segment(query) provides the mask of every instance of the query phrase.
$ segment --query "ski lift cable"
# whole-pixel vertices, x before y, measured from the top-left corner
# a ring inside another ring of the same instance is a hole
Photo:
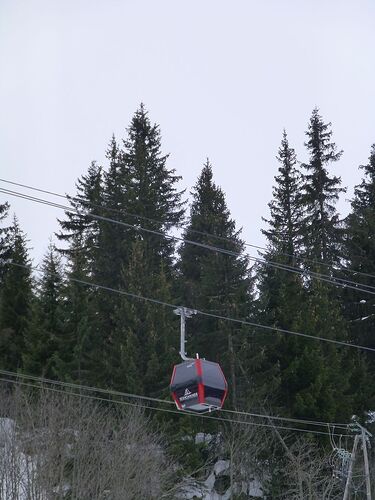
[[[0,188],[0,193],[9,195],[48,206],[60,209],[66,212],[74,213],[106,222],[116,224],[138,231],[164,237],[171,240],[200,247],[212,251],[228,255],[234,257],[247,257],[251,260],[274,268],[305,276],[306,272],[299,268],[253,256],[203,243],[198,242],[180,237],[167,234],[160,231],[145,228],[138,225],[131,224],[95,214],[89,213],[83,213],[77,209],[46,200],[3,188]],[[311,271],[307,273],[311,278],[323,281],[338,287],[352,289],[356,291],[375,295],[375,286],[368,285],[345,279]]]
[[[10,184],[46,194],[68,200],[69,201],[73,200],[79,202],[83,202],[93,207],[120,214],[120,215],[127,216],[159,224],[172,224],[174,228],[185,229],[187,224],[175,224],[168,221],[162,221],[111,207],[107,207],[99,204],[95,204],[86,198],[80,197],[75,197],[67,194],[63,195],[52,191],[34,187],[26,184],[20,183],[6,179],[0,178],[0,182]],[[290,257],[296,260],[307,262],[332,269],[336,268],[337,264],[322,263],[317,261],[285,252],[279,252],[279,255]],[[189,232],[233,243],[233,239],[222,236],[220,236],[210,233],[189,228]],[[335,269],[339,271],[342,270],[356,275],[360,275],[366,277],[375,278],[374,274],[366,273],[341,266],[341,268]],[[243,242],[244,246],[268,252],[267,247],[264,247],[246,242]]]
[[[326,432],[301,428],[275,425],[256,422],[250,422],[242,420],[237,420],[226,418],[221,418],[205,414],[200,414],[187,411],[186,412],[182,412],[165,408],[160,408],[134,403],[95,396],[88,394],[84,394],[70,391],[68,392],[58,388],[48,387],[12,379],[0,378],[1,382],[9,383],[33,388],[41,390],[46,390],[62,394],[66,394],[83,398],[123,405],[174,414],[181,415],[198,417],[203,419],[207,419],[219,421],[223,423],[231,423],[258,427],[275,428],[288,431],[298,432],[321,435],[328,435],[328,433]],[[353,437],[349,434],[343,436]]]
[[[332,344],[371,352],[375,352],[375,349],[361,345],[353,344],[344,341],[336,340],[304,333],[276,327],[265,325],[250,321],[207,312],[200,310],[196,310],[198,315],[214,318],[235,323],[274,332],[306,338],[316,341],[326,342]],[[175,309],[179,306],[167,302],[118,289],[79,279],[70,277],[70,281],[90,287],[107,291],[140,300],[156,304]],[[10,261],[5,261],[7,264],[27,269],[41,273],[43,271],[39,268],[17,263]]]
[[[0,369],[0,375],[2,375],[24,379],[42,383],[55,385],[72,389],[101,393],[114,396],[124,397],[147,401],[155,403],[170,404],[174,406],[174,402],[169,400],[147,396],[134,394],[110,389],[106,389],[74,383],[55,380],[43,377],[20,373]],[[347,430],[348,424],[333,423],[310,420],[285,417],[274,416],[237,410],[233,410],[221,409],[221,412],[250,417],[284,421],[289,422],[322,427],[328,426],[329,430],[331,426]]]
[[[170,235],[161,231],[149,229],[138,225],[132,224],[91,213],[84,213],[76,208],[63,205],[47,200],[39,198],[23,193],[2,188],[0,188],[1,193],[17,197],[63,210],[67,212],[74,213],[88,217],[124,226],[135,230],[152,234],[183,243],[200,247],[209,250],[235,257],[242,257],[247,256],[249,260],[282,270],[293,272],[302,275],[306,275],[305,271],[297,267],[265,259],[264,257],[258,257],[252,256],[248,253],[238,252],[180,237]],[[344,288],[351,288],[358,291],[367,292],[366,288],[374,290],[375,295],[375,286],[365,284],[339,277],[321,273],[314,271],[309,271],[308,275],[315,279],[319,279],[337,286],[341,286]],[[366,287],[365,290],[357,287]],[[355,285],[354,287],[349,285]]]

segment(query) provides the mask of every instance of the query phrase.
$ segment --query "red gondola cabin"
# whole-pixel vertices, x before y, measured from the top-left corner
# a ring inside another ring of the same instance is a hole
[[[199,358],[186,361],[180,364],[174,366],[170,387],[172,395],[178,409],[200,413],[204,413],[222,408],[227,394],[227,382],[219,364]]]

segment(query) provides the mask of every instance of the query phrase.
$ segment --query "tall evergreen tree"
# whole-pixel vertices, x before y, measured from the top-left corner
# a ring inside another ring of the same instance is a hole
[[[244,319],[249,317],[251,305],[251,281],[248,268],[248,258],[244,256],[229,255],[231,251],[239,254],[244,251],[244,246],[227,206],[224,193],[213,181],[212,168],[208,160],[204,166],[194,189],[189,222],[184,234],[184,239],[223,248],[229,253],[212,252],[201,247],[185,243],[180,248],[180,270],[181,292],[183,303],[187,306],[224,316],[230,316]],[[237,389],[239,374],[241,379],[247,377],[246,368],[240,364],[241,355],[246,351],[245,346],[247,339],[241,326],[213,318],[199,317],[189,321],[188,329],[189,333],[188,352],[197,352],[211,360],[220,360],[230,381],[233,406],[238,403]]]
[[[85,255],[78,250],[82,247],[81,237],[77,236],[71,245],[72,251],[66,266],[66,281],[62,291],[64,301],[63,305],[64,323],[63,333],[58,344],[57,354],[54,359],[55,372],[59,378],[90,385],[101,385],[106,376],[105,361],[103,354],[106,333],[98,327],[100,323],[99,312],[97,308],[96,296],[99,292],[93,287],[83,284],[90,282],[90,264],[87,260]]]
[[[342,236],[340,231],[339,218],[335,205],[341,192],[346,192],[344,188],[340,187],[341,181],[340,177],[329,175],[328,168],[331,164],[338,161],[342,155],[342,151],[337,151],[336,145],[332,140],[331,123],[324,123],[318,109],[314,108],[306,133],[307,139],[305,145],[310,157],[308,163],[302,164],[306,171],[304,178],[303,189],[304,193],[303,200],[305,209],[304,252],[306,257],[319,263],[335,263],[339,260],[338,247]]]
[[[64,255],[70,255],[72,251],[72,246],[78,251],[84,253],[88,263],[89,274],[92,275],[95,266],[98,248],[100,222],[92,215],[101,215],[102,212],[101,207],[103,202],[102,197],[102,168],[98,166],[95,162],[92,162],[86,175],[82,175],[78,180],[76,185],[77,189],[76,197],[68,196],[69,201],[73,211],[69,211],[65,212],[66,220],[59,220],[61,230],[56,236],[60,241],[65,242],[68,246],[60,250]],[[76,248],[73,243],[78,239],[79,237],[81,244],[81,248]]]
[[[100,228],[98,242],[98,249],[95,269],[93,276],[94,281],[102,285],[116,289],[123,287],[122,268],[128,264],[129,256],[129,248],[131,244],[131,235],[135,232],[125,225],[118,224],[102,219],[99,224]],[[123,154],[120,150],[114,135],[106,152],[106,156],[109,162],[109,169],[104,173],[103,192],[103,216],[127,224],[133,224],[134,220],[127,218],[128,209],[128,198],[129,174],[123,160]],[[103,340],[110,335],[115,327],[114,320],[114,312],[118,306],[120,298],[99,289],[95,295],[95,302],[98,314],[98,320],[95,326],[99,338],[99,330],[103,335]]]
[[[32,298],[32,281],[30,269],[26,268],[31,265],[28,254],[26,237],[20,228],[17,218],[14,217],[12,226],[10,227],[9,238],[9,249],[8,256],[10,263],[5,265],[5,273],[1,289],[0,314],[0,364],[2,368],[15,371],[22,367],[22,353],[24,352],[25,340],[30,323],[30,314]]]
[[[356,280],[361,282],[361,287],[374,286],[375,266],[375,243],[374,239],[375,229],[375,143],[371,148],[368,164],[360,166],[364,173],[361,183],[355,187],[353,199],[351,203],[351,212],[345,222],[345,239],[343,248],[345,252],[346,264],[349,269],[358,272],[355,276]],[[345,316],[350,327],[350,338],[354,343],[375,348],[374,332],[375,322],[374,311],[375,301],[369,294],[349,289],[345,289],[342,294]],[[358,353],[356,362],[357,372],[356,388],[362,388],[364,403],[367,407],[374,398],[374,394],[369,376],[375,374],[375,363],[372,356]],[[349,279],[353,279],[353,274],[344,271],[344,275]]]
[[[306,171],[304,176],[302,201],[304,210],[303,233],[303,256],[308,259],[303,262],[307,271],[333,272],[324,265],[337,263],[340,259],[340,247],[342,235],[338,213],[335,206],[340,193],[346,191],[340,187],[341,181],[339,177],[329,175],[328,166],[333,162],[338,161],[342,153],[337,151],[336,145],[332,141],[331,123],[325,124],[316,107],[312,114],[306,134],[307,140],[305,144],[310,156],[310,162],[303,165]],[[300,416],[333,419],[349,417],[352,398],[351,384],[352,366],[350,355],[345,351],[324,343],[296,340],[295,356],[285,366],[283,386],[291,413]],[[341,310],[337,289],[318,279],[307,279],[306,283],[307,297],[303,304],[297,329],[312,335],[334,339],[347,340],[348,336]]]
[[[25,339],[25,350],[23,354],[23,364],[25,372],[52,378],[56,376],[56,369],[55,364],[58,357],[63,331],[63,326],[62,277],[61,261],[51,241],[42,263],[41,269],[42,275],[38,284],[38,292],[34,302],[34,307],[33,320],[28,333]]]
[[[111,385],[119,389],[125,387],[130,391],[152,395],[157,395],[167,387],[171,373],[171,368],[176,358],[177,349],[172,347],[177,345],[178,331],[173,321],[174,317],[169,309],[166,310],[158,305],[122,296],[115,311],[115,318],[116,326],[113,332],[111,346]],[[144,257],[144,248],[140,239],[133,244],[131,259],[128,268],[122,271],[127,281],[127,291],[141,296],[145,294],[145,290],[151,289],[153,297],[168,303],[172,302],[171,291],[171,284],[162,267],[158,273],[149,274],[150,268],[149,263]]]
[[[9,206],[8,202],[0,205],[0,225],[1,223],[0,229],[0,285],[3,274],[4,269],[4,265],[1,261],[7,258],[7,254],[9,249],[8,246],[8,241],[9,227],[3,227],[2,225],[8,214]]]
[[[295,151],[289,144],[286,132],[284,131],[277,158],[280,164],[273,189],[273,198],[269,204],[270,219],[264,219],[269,227],[261,232],[267,237],[267,250],[263,256],[265,263],[258,265],[258,283],[259,293],[257,315],[259,322],[285,329],[295,329],[300,317],[301,308],[304,303],[306,293],[304,289],[301,276],[297,273],[289,272],[281,267],[302,267],[297,257],[301,255],[302,237],[303,207],[301,203],[301,175],[296,166],[297,160]],[[259,332],[257,336],[258,343],[258,349],[261,354],[258,369],[263,379],[267,380],[265,386],[259,382],[259,390],[263,388],[269,397],[273,390],[277,388],[279,379],[282,386],[283,374],[296,348],[295,342],[288,337],[275,335],[269,340],[269,335]],[[282,389],[279,393],[279,403],[284,402],[284,395]]]
[[[180,222],[183,214],[182,192],[179,192],[176,186],[180,178],[176,176],[174,170],[167,167],[168,156],[161,153],[161,137],[158,125],[152,125],[145,109],[142,104],[132,118],[122,150],[118,151],[117,145],[112,141],[109,151],[110,169],[106,179],[106,200],[114,200],[117,208],[123,209],[122,220],[149,230],[164,233]],[[137,369],[140,377],[145,379],[140,390],[151,391],[154,384],[150,384],[152,372],[157,380],[164,380],[161,374],[161,367],[165,366],[168,355],[169,333],[174,323],[172,314],[166,317],[156,308],[138,301],[130,303],[125,298],[113,304],[108,316],[113,319],[112,332],[109,344],[109,353],[123,353],[116,363],[108,362],[108,366],[118,367],[112,376],[117,377],[116,373],[124,373],[131,384],[133,360],[129,359],[130,352],[139,353]],[[112,237],[111,243],[102,245],[110,249],[114,244],[120,258],[111,261],[108,271],[117,287],[134,290],[140,295],[151,297],[158,297],[162,294],[168,294],[173,280],[173,262],[174,244],[169,237],[127,228]]]
[[[295,308],[295,300],[299,301],[302,287],[301,277],[280,268],[284,266],[300,267],[299,257],[302,251],[302,236],[303,208],[301,201],[301,175],[296,166],[297,161],[295,150],[290,147],[286,132],[284,131],[277,158],[280,164],[279,173],[275,178],[275,184],[273,190],[273,198],[269,204],[270,214],[270,219],[264,219],[269,228],[261,232],[267,237],[268,249],[263,257],[266,261],[265,265],[260,266],[260,287],[263,316],[266,312],[269,321],[284,328],[290,328]]]
[[[96,303],[97,314],[93,314],[93,302],[100,292],[68,279],[72,278],[87,282],[93,281],[105,285],[100,279],[99,271],[105,261],[102,257],[102,216],[106,216],[104,208],[104,186],[102,168],[92,161],[86,175],[81,176],[77,182],[77,193],[75,197],[68,197],[74,212],[66,212],[66,219],[59,221],[61,229],[57,236],[59,240],[65,243],[66,247],[60,250],[68,259],[67,274],[68,282],[64,288],[64,334],[60,342],[55,362],[55,371],[59,377],[94,383],[99,381],[99,375],[103,376],[96,361],[99,355],[93,355],[93,350],[102,351],[105,337],[102,326],[101,311]],[[96,360],[91,362],[92,356]]]
[[[139,216],[138,224],[149,229],[161,232],[166,232],[181,221],[184,214],[184,203],[182,199],[183,192],[178,191],[177,185],[181,177],[175,175],[175,170],[167,167],[168,155],[163,155],[161,151],[161,138],[159,126],[151,123],[144,106],[142,104],[133,117],[123,144],[123,160],[129,173],[128,200],[128,211]],[[156,268],[160,267],[160,262],[164,259],[167,266],[171,266],[174,249],[174,242],[169,238],[149,234],[144,238],[145,258]]]

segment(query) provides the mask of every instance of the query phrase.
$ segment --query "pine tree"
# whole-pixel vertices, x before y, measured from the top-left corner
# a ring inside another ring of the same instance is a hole
[[[270,220],[264,219],[270,228],[261,231],[267,238],[268,248],[263,257],[267,263],[259,268],[261,300],[263,315],[267,312],[268,320],[284,328],[290,328],[295,308],[295,300],[299,301],[302,285],[301,279],[298,273],[294,274],[282,269],[282,267],[296,267],[301,269],[299,257],[302,251],[302,236],[303,208],[301,201],[301,175],[296,168],[297,159],[294,149],[290,147],[285,130],[277,158],[280,164],[279,173],[275,178],[275,185],[273,189],[273,200],[269,203],[270,215]]]
[[[353,410],[353,388],[351,384],[353,366],[351,354],[337,346],[324,342],[297,338],[293,337],[288,340],[288,349],[285,350],[280,367],[282,373],[281,380],[280,394],[286,405],[287,411],[295,417],[322,419],[327,421],[348,420]],[[296,330],[312,335],[347,341],[347,332],[346,327],[337,298],[332,297],[332,290],[326,285],[318,281],[314,283],[303,303],[301,303],[299,317],[296,323]]]
[[[107,332],[102,331],[98,326],[100,322],[98,317],[99,313],[96,306],[96,296],[100,291],[85,284],[90,282],[90,269],[86,257],[79,250],[82,246],[81,240],[79,236],[71,244],[71,253],[66,268],[66,282],[63,288],[63,300],[64,328],[54,359],[54,364],[56,375],[59,379],[64,379],[90,385],[101,385],[106,376],[105,363],[103,352]]]
[[[107,275],[102,277],[104,282],[142,296],[158,298],[163,293],[168,295],[174,277],[173,264],[174,243],[169,237],[151,232],[165,233],[182,220],[183,212],[182,193],[177,190],[178,177],[167,166],[168,155],[162,155],[159,125],[152,125],[145,109],[142,104],[132,118],[122,150],[118,150],[117,143],[113,139],[108,152],[111,168],[106,176],[105,193],[106,206],[121,210],[121,221],[147,229],[152,232],[139,231],[135,228],[119,227],[114,235],[112,227],[103,228],[103,241],[101,245],[112,258],[99,268]],[[125,298],[112,300],[110,305],[103,296],[101,300],[105,307],[106,329],[110,334],[108,345],[108,358],[107,365],[115,385],[126,383],[130,386],[149,393],[167,385],[165,374],[170,372],[165,369],[168,360],[169,334],[174,323],[173,315],[164,316],[159,307],[138,301],[130,301]],[[137,375],[136,381],[134,363],[136,363]]]
[[[129,227],[102,219],[99,223],[98,251],[93,276],[94,281],[104,286],[116,289],[122,288],[123,284],[121,271],[123,267],[128,265],[130,241],[129,234],[134,233]],[[128,205],[128,196],[129,176],[123,160],[123,155],[119,148],[114,135],[106,152],[106,156],[109,161],[108,171],[104,172],[103,193],[103,216],[126,224],[135,222],[127,219]],[[119,303],[119,297],[100,290],[95,294],[95,301],[97,312],[97,321],[95,326],[98,337],[100,330],[104,337],[109,336],[115,327],[114,322],[114,312]]]
[[[249,274],[247,257],[215,252],[185,242],[180,248],[180,270],[181,294],[184,306],[220,315],[245,319],[249,317],[251,304],[251,280]],[[193,198],[188,226],[184,233],[184,239],[222,248],[227,251],[240,254],[244,249],[244,245],[235,226],[235,222],[231,219],[223,191],[213,181],[212,167],[207,160],[192,194]],[[189,320],[188,328],[188,352],[197,352],[208,359],[221,362],[230,381],[233,405],[238,403],[237,390],[239,374],[243,378],[247,376],[245,367],[241,372],[240,356],[245,352],[246,334],[240,326],[213,318],[200,317]]]
[[[23,364],[25,372],[50,378],[56,376],[55,360],[62,341],[63,326],[62,279],[61,261],[59,256],[56,251],[54,246],[51,242],[42,263],[41,269],[42,275],[38,285],[38,291],[33,310],[33,320],[26,338],[25,339],[25,350],[23,354]]]
[[[375,244],[374,240],[375,220],[375,144],[371,147],[371,152],[368,164],[359,167],[364,171],[364,177],[361,183],[355,187],[354,198],[351,204],[352,210],[346,220],[346,235],[344,247],[346,251],[347,265],[350,269],[367,275],[358,274],[358,278],[364,286],[373,286],[373,281],[371,277],[375,272]],[[375,342],[373,335],[374,318],[372,309],[375,302],[368,294],[362,294],[358,292],[347,290],[345,296],[347,307],[351,307],[347,313],[352,321],[352,329],[353,339],[360,344],[375,348]]]
[[[172,333],[177,337],[177,332],[172,332],[174,318],[170,310],[166,310],[155,304],[123,296],[115,312],[116,327],[113,331],[110,356],[113,376],[112,385],[118,388],[124,387],[137,393],[158,394],[166,387],[169,381],[171,367],[173,363],[170,346],[173,340]],[[155,297],[166,302],[171,302],[170,287],[163,271],[156,275],[149,274],[150,264],[144,257],[144,250],[141,240],[133,244],[131,261],[128,269],[124,269],[123,273],[127,280],[127,290],[131,293],[142,296],[147,288],[152,289]]]
[[[8,256],[8,240],[9,228],[0,226],[0,285],[2,278],[4,269],[5,269],[2,259],[6,259]],[[3,222],[6,218],[8,214],[9,206],[8,202],[0,205],[0,223],[3,224]]]
[[[102,211],[101,207],[103,202],[102,197],[102,168],[98,166],[95,162],[92,162],[86,175],[82,175],[78,180],[76,185],[77,189],[76,197],[68,196],[69,201],[73,211],[69,211],[65,212],[66,220],[59,220],[61,230],[56,236],[61,241],[66,243],[69,247],[59,250],[66,255],[71,255],[72,250],[70,246],[78,237],[82,245],[80,249],[75,248],[75,251],[79,251],[83,253],[87,260],[90,275],[92,275],[97,256],[100,225],[99,220],[95,218],[95,215],[101,215]]]
[[[10,263],[5,265],[5,273],[1,289],[0,314],[0,366],[4,369],[15,371],[22,367],[22,353],[24,352],[25,340],[30,323],[30,315],[32,299],[32,282],[31,273],[29,268],[30,264],[28,254],[26,237],[20,228],[17,218],[15,216],[9,232],[9,249],[8,256]]]
[[[333,272],[324,265],[337,263],[340,259],[340,247],[342,236],[339,218],[335,205],[340,193],[345,191],[340,185],[340,177],[330,176],[327,169],[330,163],[338,161],[342,153],[337,151],[336,146],[332,141],[331,123],[325,124],[317,109],[314,108],[306,134],[308,139],[305,144],[310,155],[310,162],[304,165],[306,173],[303,178],[302,202],[304,211],[304,218],[302,230],[303,244],[304,267],[308,271]],[[352,396],[350,385],[352,365],[350,355],[338,348],[326,343],[294,339],[295,346],[292,359],[284,358],[283,373],[282,387],[289,410],[293,415],[328,419],[349,418]],[[307,295],[300,307],[300,317],[295,329],[313,335],[332,339],[347,340],[348,336],[342,314],[337,289],[320,280],[308,278],[305,283]]]
[[[259,294],[257,319],[262,323],[286,329],[294,330],[300,317],[300,311],[305,299],[305,293],[301,276],[298,271],[301,267],[298,257],[301,255],[302,235],[303,207],[301,203],[301,175],[296,166],[297,160],[295,151],[289,144],[286,132],[284,131],[277,158],[280,165],[273,189],[273,198],[269,204],[270,218],[265,220],[269,227],[261,232],[267,237],[267,250],[263,256],[265,264],[258,264],[258,281]],[[275,335],[269,340],[269,335],[259,332],[256,337],[258,341],[257,349],[262,355],[258,359],[253,359],[253,364],[258,362],[257,370],[263,379],[268,381],[265,386],[259,381],[260,388],[269,398],[271,393],[277,388],[278,380],[282,385],[283,371],[288,365],[289,360],[296,347],[294,340],[288,337]],[[297,268],[296,274],[283,269],[283,266]],[[280,393],[278,398],[281,403],[284,399],[284,394]]]
[[[163,155],[161,151],[161,136],[159,126],[151,123],[143,103],[136,112],[127,131],[127,137],[123,143],[123,160],[129,174],[128,197],[128,211],[141,217],[135,222],[145,228],[161,232],[167,232],[174,226],[180,223],[184,214],[184,203],[181,199],[183,192],[178,192],[177,185],[181,177],[175,175],[175,170],[167,167],[168,155]],[[170,267],[172,263],[172,257],[174,250],[174,243],[170,238],[149,234],[144,236],[145,256],[154,268],[160,268],[161,261],[165,261],[166,266]]]
[[[345,222],[345,235],[344,248],[347,266],[350,270],[358,272],[355,276],[356,280],[361,282],[361,288],[374,285],[371,275],[375,275],[375,244],[374,240],[375,228],[375,144],[372,145],[368,164],[359,167],[365,172],[361,183],[355,187],[354,197],[351,203],[351,212]],[[350,326],[350,338],[352,342],[369,347],[375,348],[375,343],[373,334],[375,323],[373,308],[375,304],[375,300],[369,294],[349,289],[345,289],[342,294],[345,316]],[[356,362],[357,372],[356,381],[357,389],[363,388],[363,398],[368,410],[370,402],[374,400],[374,394],[369,376],[375,374],[375,363],[372,356],[364,353],[358,353]],[[353,279],[353,274],[344,271],[344,278]]]
[[[100,271],[105,262],[111,262],[111,257],[104,259],[101,246],[103,221],[100,217],[107,216],[104,206],[104,186],[102,168],[92,161],[86,175],[77,180],[77,196],[69,198],[74,212],[66,212],[66,219],[59,221],[61,228],[58,239],[66,243],[67,247],[60,250],[68,259],[67,276],[68,282],[64,289],[64,314],[65,318],[63,339],[60,343],[55,358],[55,372],[60,378],[64,378],[95,383],[105,376],[100,371],[101,363],[97,363],[105,341],[106,332],[102,327],[103,321],[98,303],[99,291],[94,291],[87,286],[73,281],[69,281],[69,277],[86,282],[96,282],[106,286],[101,280]],[[96,300],[95,306],[92,304]]]
[[[331,123],[324,123],[322,118],[319,114],[319,110],[315,108],[312,113],[306,134],[307,138],[305,145],[310,156],[308,163],[302,164],[306,171],[303,186],[303,203],[306,211],[304,221],[305,228],[303,236],[305,256],[319,263],[335,263],[339,260],[338,253],[338,247],[342,237],[339,225],[339,216],[335,207],[340,193],[347,191],[340,187],[341,181],[340,177],[329,175],[328,168],[330,164],[339,161],[343,151],[337,151],[336,145],[332,140]],[[312,268],[316,268],[316,263]]]

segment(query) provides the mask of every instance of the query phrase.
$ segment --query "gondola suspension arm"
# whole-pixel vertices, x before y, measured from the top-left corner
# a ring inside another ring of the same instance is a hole
[[[197,310],[191,309],[181,306],[173,311],[176,315],[179,315],[181,319],[180,326],[180,349],[179,353],[182,361],[188,361],[194,358],[187,357],[186,348],[185,350],[186,338],[185,340],[186,334],[186,318],[190,318],[192,315],[197,314]]]

